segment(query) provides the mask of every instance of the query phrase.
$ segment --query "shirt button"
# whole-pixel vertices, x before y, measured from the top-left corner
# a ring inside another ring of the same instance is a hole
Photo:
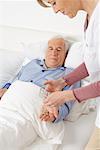
[[[43,73],[45,70],[42,70]]]

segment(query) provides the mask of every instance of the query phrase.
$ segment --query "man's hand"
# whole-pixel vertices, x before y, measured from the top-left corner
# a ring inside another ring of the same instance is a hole
[[[57,80],[51,80],[45,81],[44,85],[46,85],[46,88],[45,89],[49,92],[61,91],[67,84],[64,79],[61,78]]]
[[[4,89],[0,89],[0,100],[4,94],[7,90],[6,88],[2,88]]]
[[[57,119],[58,113],[58,108],[56,107],[49,107],[44,105],[42,109],[42,112],[40,116],[41,121],[51,122],[55,120],[56,117]]]
[[[48,112],[45,113],[40,115],[40,117],[41,121],[52,122],[55,118],[53,114]]]

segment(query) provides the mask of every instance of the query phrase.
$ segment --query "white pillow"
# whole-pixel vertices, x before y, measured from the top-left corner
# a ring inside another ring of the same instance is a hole
[[[0,49],[0,86],[1,88],[3,84],[4,84],[11,79],[13,79],[15,76],[19,71],[21,69],[24,58],[24,55],[22,51],[13,51]]]
[[[33,59],[40,58],[44,58],[45,56],[45,52],[48,46],[48,39],[46,40],[42,40],[40,41],[27,44],[26,44],[22,42],[20,44],[21,49],[24,51],[26,57],[31,60]],[[69,43],[73,43],[72,39],[69,39]],[[66,41],[66,38],[65,39]]]
[[[44,40],[46,41],[42,41],[42,40],[38,42],[29,43],[27,46],[25,43],[21,43],[21,47],[23,47],[20,49],[23,49],[25,53],[25,55],[28,59],[32,60],[33,59],[40,58],[44,58],[45,56],[45,50],[46,50],[48,45],[48,41]],[[65,66],[73,68],[75,68],[83,62],[83,53],[84,51],[82,49],[82,43],[80,42],[72,42],[69,40],[72,46],[71,46],[67,57],[65,61]]]
[[[76,42],[71,45],[73,46],[71,46],[68,54],[65,62],[65,66],[69,67],[74,68],[78,67],[83,61],[83,58],[84,50],[82,49],[83,45],[82,47],[83,43],[79,42]]]
[[[28,43],[30,44],[20,43],[21,47],[21,48],[24,52],[26,57],[31,60],[33,59],[40,58],[44,58],[45,56],[45,50],[47,49],[48,41],[37,41],[39,42]]]

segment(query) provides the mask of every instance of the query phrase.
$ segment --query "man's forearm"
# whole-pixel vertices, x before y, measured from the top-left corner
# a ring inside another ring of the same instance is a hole
[[[65,106],[67,105],[64,104],[63,105],[59,107],[59,110],[58,117],[52,122],[57,123],[61,121],[64,120],[69,113],[69,108]]]
[[[2,88],[1,90],[0,88],[0,101],[2,97],[7,90],[6,88]]]

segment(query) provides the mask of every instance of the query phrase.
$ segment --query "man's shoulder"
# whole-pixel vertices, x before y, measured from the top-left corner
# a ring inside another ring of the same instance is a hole
[[[22,70],[26,70],[34,68],[41,65],[42,60],[37,58],[38,59],[34,59],[32,60],[22,68],[24,69]]]
[[[35,64],[41,64],[42,60],[42,59],[37,58],[32,60],[26,65],[24,66],[27,66]]]
[[[66,67],[64,70],[64,75],[66,75],[72,72],[73,72],[74,69],[70,67]]]
[[[44,61],[42,59],[38,58],[34,59],[32,59],[31,62],[35,62],[40,63],[38,62]]]

